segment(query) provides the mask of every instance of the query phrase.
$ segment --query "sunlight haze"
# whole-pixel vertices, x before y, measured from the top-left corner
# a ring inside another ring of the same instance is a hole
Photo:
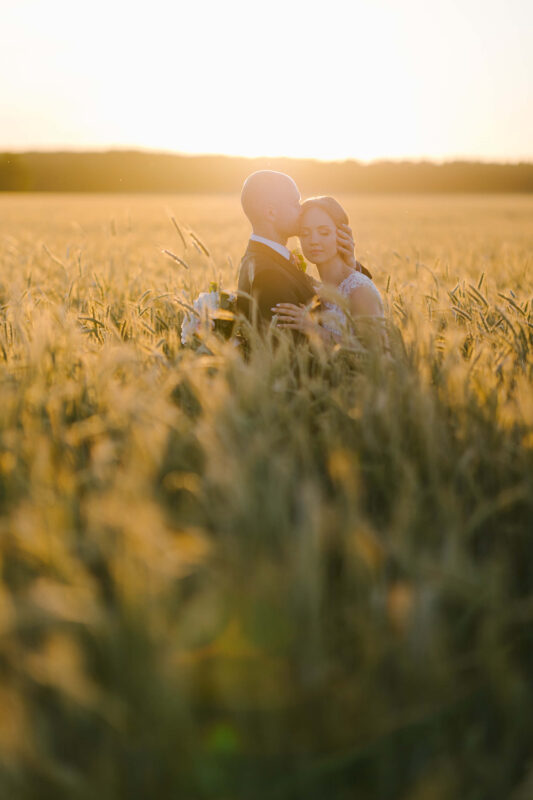
[[[383,0],[317,3],[278,1],[262,5],[245,2],[170,4],[155,0],[149,4],[95,1],[83,6],[63,0],[10,0],[3,6],[0,57],[0,150],[127,148],[144,148],[179,152],[371,160],[376,158],[518,160],[533,159],[532,62],[530,41],[533,19],[532,5],[524,1],[490,2],[468,0],[428,3],[421,0]]]

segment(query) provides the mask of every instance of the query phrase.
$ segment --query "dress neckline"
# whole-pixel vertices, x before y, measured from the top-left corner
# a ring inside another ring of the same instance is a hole
[[[343,279],[339,285],[338,283],[338,290],[341,290],[341,287],[355,275],[362,276],[366,278],[363,273],[358,270],[354,270],[352,269],[351,271],[345,279]]]

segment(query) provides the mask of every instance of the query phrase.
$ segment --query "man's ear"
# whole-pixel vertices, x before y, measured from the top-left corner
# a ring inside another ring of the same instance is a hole
[[[265,215],[268,220],[272,222],[276,220],[277,216],[277,212],[275,207],[273,206],[267,206]]]

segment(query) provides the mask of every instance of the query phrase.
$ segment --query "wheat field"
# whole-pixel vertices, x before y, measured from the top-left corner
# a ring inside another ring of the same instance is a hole
[[[236,196],[29,195],[0,193],[0,796],[24,800],[140,800],[146,798],[428,800],[527,800],[533,792],[533,197],[525,196],[340,196],[350,216],[358,259],[370,269],[384,299],[392,353],[370,349],[365,360],[353,360],[348,347],[293,346],[284,334],[255,342],[247,361],[232,343],[208,333],[200,350],[180,345],[184,308],[214,280],[231,292],[249,232]]]

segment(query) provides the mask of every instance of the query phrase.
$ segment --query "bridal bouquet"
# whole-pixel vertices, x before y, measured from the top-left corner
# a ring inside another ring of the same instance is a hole
[[[187,310],[181,327],[181,341],[183,345],[199,345],[201,341],[201,335],[211,331],[218,333],[225,339],[229,339],[232,333],[235,318],[236,302],[237,298],[236,294],[221,291],[216,282],[210,282],[209,292],[201,292],[193,302],[193,306],[182,303]]]

